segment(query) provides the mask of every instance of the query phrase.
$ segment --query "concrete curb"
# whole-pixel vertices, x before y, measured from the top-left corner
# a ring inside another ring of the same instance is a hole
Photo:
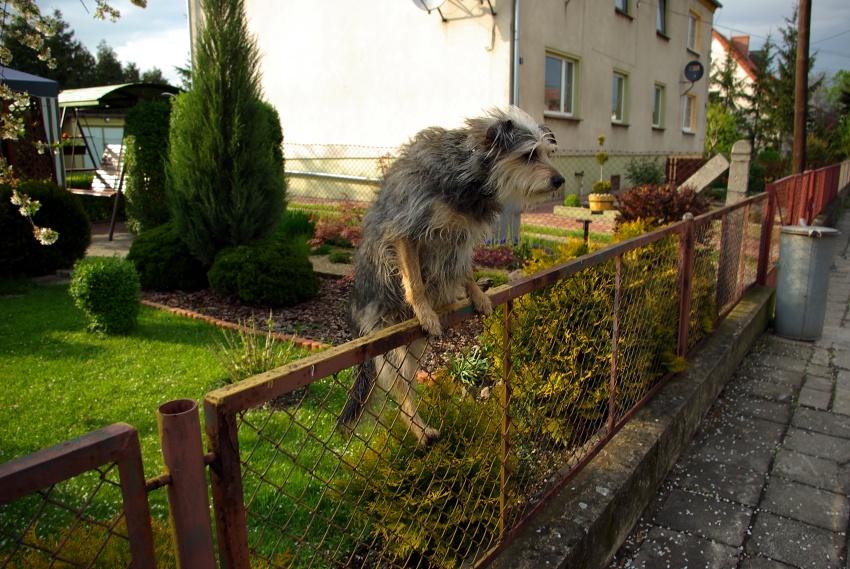
[[[687,446],[705,415],[754,342],[766,329],[770,316],[774,290],[767,287],[758,287],[747,295],[727,317],[691,361],[689,369],[669,381],[612,439],[599,453],[540,513],[499,556],[490,566],[497,569],[578,568],[605,568],[629,534],[670,469]]]

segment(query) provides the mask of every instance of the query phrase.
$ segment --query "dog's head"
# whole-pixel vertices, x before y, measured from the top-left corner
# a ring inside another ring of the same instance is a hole
[[[472,133],[478,140],[481,151],[486,152],[489,166],[488,184],[496,193],[501,202],[519,199],[528,204],[538,202],[555,193],[563,184],[565,180],[551,162],[550,155],[556,148],[555,136],[546,125],[539,125],[526,113],[517,107],[512,106],[504,110],[498,109],[491,111],[487,116],[467,121]]]

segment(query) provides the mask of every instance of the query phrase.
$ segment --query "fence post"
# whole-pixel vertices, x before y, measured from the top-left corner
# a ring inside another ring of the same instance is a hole
[[[766,189],[767,197],[764,217],[762,223],[762,230],[760,238],[759,255],[757,274],[757,284],[763,286],[767,284],[767,277],[770,265],[771,245],[775,215],[776,215],[777,197],[775,189],[771,184]]]
[[[693,274],[694,269],[695,233],[695,222],[692,214],[687,213],[683,216],[684,226],[680,234],[678,268],[679,319],[677,350],[677,357],[685,358],[688,351],[688,343]]]
[[[616,260],[616,271],[614,297],[612,341],[612,348],[611,371],[609,389],[609,433],[613,433],[615,424],[616,408],[616,400],[618,381],[619,336],[620,332],[620,310],[622,290],[622,255],[617,255]]]
[[[512,334],[512,323],[513,301],[509,300],[505,305],[504,311],[503,332],[503,384],[504,388],[501,402],[503,411],[502,416],[501,434],[500,497],[500,540],[505,538],[508,525],[507,515],[508,509],[508,488],[510,473],[507,465],[510,451],[510,413],[511,391],[510,377],[512,368],[511,352]]]
[[[162,403],[157,412],[157,419],[162,448],[163,463],[172,480],[167,489],[171,526],[178,568],[216,568],[203,450],[197,401],[185,399]]]
[[[746,140],[739,140],[733,146],[731,152],[731,163],[729,169],[728,185],[726,201],[726,205],[730,205],[746,198],[747,193],[750,169],[750,163],[752,148],[750,142]]]

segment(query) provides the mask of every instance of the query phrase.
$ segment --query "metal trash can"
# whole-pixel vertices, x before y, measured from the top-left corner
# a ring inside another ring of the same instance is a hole
[[[776,335],[791,339],[813,341],[822,337],[827,301],[829,271],[832,266],[835,238],[840,233],[834,229],[826,227],[796,226],[782,226],[780,230],[780,243],[774,327]]]

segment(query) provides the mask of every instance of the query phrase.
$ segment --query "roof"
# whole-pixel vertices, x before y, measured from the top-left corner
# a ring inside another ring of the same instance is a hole
[[[755,82],[758,77],[758,69],[756,64],[748,54],[744,54],[739,51],[731,41],[717,31],[712,29],[713,38],[717,40],[725,51],[730,52],[737,63],[747,74]]]
[[[126,108],[137,105],[141,100],[158,98],[164,94],[173,95],[180,93],[181,89],[168,85],[145,83],[129,83],[117,85],[64,90],[59,93],[59,107],[79,107]]]
[[[45,97],[57,97],[59,90],[58,84],[56,81],[16,70],[6,67],[0,66],[0,83],[8,85],[12,90],[20,92],[27,92],[30,96]]]

